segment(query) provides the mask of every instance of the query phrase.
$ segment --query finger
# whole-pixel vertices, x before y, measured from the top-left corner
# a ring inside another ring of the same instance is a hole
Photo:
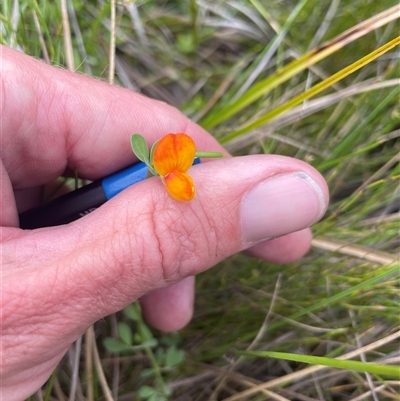
[[[193,315],[194,293],[195,279],[192,275],[172,285],[154,291],[147,294],[140,299],[141,305],[146,321],[155,328],[167,332],[175,331],[180,329],[189,323]]]
[[[18,258],[10,256],[3,260],[29,266],[28,270],[19,268],[21,277],[28,271],[27,279],[31,280],[32,268],[37,268],[46,275],[56,275],[54,285],[63,286],[66,281],[79,282],[79,292],[73,286],[67,290],[69,300],[100,293],[102,298],[114,301],[95,303],[96,314],[89,308],[88,315],[98,317],[122,308],[126,303],[141,296],[150,291],[175,283],[188,276],[195,275],[230,255],[273,237],[280,236],[303,229],[319,219],[325,211],[328,196],[325,184],[321,176],[308,165],[299,161],[277,156],[249,156],[247,157],[221,160],[194,167],[192,173],[198,187],[197,196],[192,202],[178,202],[168,197],[159,179],[154,177],[129,188],[91,214],[67,226],[20,233],[20,241],[8,244],[7,250],[19,249]]]
[[[12,184],[7,172],[1,159],[0,160],[0,176],[1,190],[0,213],[0,226],[13,227],[18,226],[18,216],[16,207],[16,203],[13,195],[13,191]]]
[[[129,138],[131,131],[141,131],[149,138],[155,138],[169,131],[183,131],[185,126],[196,139],[199,149],[216,150],[221,148],[211,137],[176,110],[162,103],[150,100],[125,89],[110,86],[103,82],[53,67],[8,48],[2,46],[2,78],[4,82],[2,94],[2,129],[3,148],[8,148],[3,156],[7,164],[15,188],[30,186],[44,183],[57,177],[68,166],[72,169],[76,169],[81,176],[95,178],[116,170],[134,160],[129,144]],[[2,214],[5,225],[17,225],[15,203],[12,199],[12,192],[4,189],[2,206],[6,207]],[[32,198],[24,192],[21,204]],[[10,202],[3,199],[5,195],[10,195]],[[109,121],[103,116],[109,116]]]
[[[141,304],[144,315],[148,323],[158,329],[166,332],[179,330],[188,324],[193,315],[194,291],[194,277],[189,277],[168,287],[153,291],[141,298]],[[312,237],[311,230],[308,228],[263,242],[252,247],[248,250],[249,254],[267,261],[280,264],[291,263],[301,258],[309,251]]]
[[[178,282],[203,271],[229,256],[272,237],[281,236],[307,227],[317,221],[324,213],[328,200],[327,188],[323,178],[310,166],[300,161],[284,157],[263,155],[224,159],[193,167],[190,172],[197,186],[197,196],[192,202],[177,202],[168,196],[159,178],[153,177],[128,188],[92,213],[69,225],[28,231],[4,227],[2,233],[5,238],[2,247],[2,336],[8,343],[2,358],[8,361],[8,370],[4,380],[22,380],[22,376],[33,372],[44,372],[37,380],[44,380],[59,355],[97,319],[121,309],[133,301],[150,292]],[[26,371],[15,375],[20,366],[14,366],[12,356],[22,354],[26,357]],[[41,361],[37,360],[37,349],[46,350]],[[25,333],[15,340],[17,332]]]
[[[265,260],[274,263],[282,264],[291,263],[301,258],[310,250],[312,235],[310,228],[306,228],[306,229],[290,233],[286,235],[267,241],[262,242],[252,247],[248,251],[248,253],[254,256]]]
[[[147,322],[157,329],[167,332],[179,330],[189,323],[193,314],[194,290],[194,277],[189,277],[169,287],[153,291],[141,298],[142,309]],[[282,264],[291,263],[301,258],[309,251],[312,237],[311,230],[309,228],[266,241],[249,248],[247,253],[270,262]]]
[[[130,145],[130,135],[138,131],[145,137],[150,145],[162,136],[170,132],[184,132],[193,137],[199,150],[224,151],[217,141],[177,110],[167,104],[147,98],[130,90],[108,84],[99,80],[53,67],[1,45],[0,49],[2,57],[1,69],[2,89],[1,93],[2,147],[2,158],[15,190],[45,184],[63,174],[65,170],[76,171],[80,177],[91,179],[103,177],[135,161]]]

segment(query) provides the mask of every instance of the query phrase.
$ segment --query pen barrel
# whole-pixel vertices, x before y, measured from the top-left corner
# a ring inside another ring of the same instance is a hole
[[[38,207],[19,214],[20,226],[23,229],[31,229],[43,227],[55,226],[69,223],[82,217],[90,213],[103,204],[108,200],[102,188],[102,181],[99,180],[69,193],[53,200]]]
[[[147,178],[148,174],[148,168],[145,163],[139,162],[81,188],[55,199],[36,208],[24,212],[19,215],[21,229],[32,229],[67,224],[84,216],[90,213],[99,207],[107,201],[117,195],[125,189]],[[196,158],[192,164],[196,164],[200,163],[200,159]]]

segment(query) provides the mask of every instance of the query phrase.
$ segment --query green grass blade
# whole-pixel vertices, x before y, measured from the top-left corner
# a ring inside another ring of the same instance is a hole
[[[334,368],[374,374],[382,376],[387,376],[400,378],[400,367],[380,364],[346,360],[342,360],[330,358],[296,354],[279,352],[261,351],[237,351],[235,354],[253,357],[265,357],[274,358],[298,362],[301,362],[314,365],[321,365]]]
[[[387,52],[396,46],[400,44],[400,37],[397,37],[364,57],[328,78],[301,94],[293,98],[287,102],[275,108],[261,117],[240,129],[229,134],[222,138],[220,142],[224,144],[234,139],[251,130],[259,127],[267,123],[286,111],[321,92],[364,66]]]
[[[355,128],[349,135],[347,135],[341,143],[337,145],[335,149],[331,152],[332,157],[338,157],[344,153],[342,152],[347,152],[349,148],[351,148],[350,144],[364,131],[366,126],[375,118],[386,110],[390,103],[395,101],[399,99],[400,91],[400,87],[398,86],[394,88],[382,102],[378,104],[376,108],[370,112],[366,118],[359,124]]]
[[[370,288],[371,286],[383,281],[394,275],[399,275],[399,266],[400,265],[396,264],[383,272],[349,288],[334,295],[330,297],[314,304],[289,316],[289,319],[294,320],[298,319],[300,317],[315,311],[331,306],[344,299],[351,299],[352,295],[360,291]],[[274,329],[285,324],[286,323],[282,320],[275,323],[271,323],[268,327],[269,331],[270,330]]]
[[[307,68],[313,65],[339,50],[352,41],[368,33],[369,29],[365,29],[377,16],[365,21],[349,30],[346,31],[329,41],[314,49],[280,69],[267,78],[254,85],[236,101],[228,104],[221,108],[216,108],[215,112],[208,115],[199,123],[206,129],[209,130],[219,124],[227,120],[257,100],[261,97]],[[386,10],[393,14],[391,20],[397,17],[398,11]],[[383,24],[389,22],[386,20],[379,23]]]
[[[275,37],[266,47],[264,51],[263,50],[262,64],[260,64],[259,60],[250,67],[253,71],[234,97],[230,103],[233,103],[236,99],[240,98],[250,86],[253,81],[253,74],[259,75],[258,74],[264,67],[276,52],[279,46],[282,42],[290,28],[300,13],[309,1],[310,0],[303,0],[298,3],[291,13],[278,34]],[[261,4],[257,4],[259,8],[259,12],[263,6]]]

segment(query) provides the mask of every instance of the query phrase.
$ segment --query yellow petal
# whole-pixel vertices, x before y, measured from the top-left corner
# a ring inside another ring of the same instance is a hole
[[[178,172],[185,173],[192,165],[195,157],[196,149],[195,144],[191,137],[183,133],[174,134],[170,133],[160,139],[154,151],[153,161],[155,170],[162,176],[165,176],[173,172]]]
[[[182,201],[189,201],[193,199],[195,195],[195,187],[193,179],[187,174],[177,171],[171,173],[164,177],[164,181],[167,191],[171,197],[177,200]]]

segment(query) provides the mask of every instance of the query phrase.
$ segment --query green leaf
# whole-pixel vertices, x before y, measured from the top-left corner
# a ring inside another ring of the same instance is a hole
[[[139,330],[141,337],[142,341],[147,341],[153,339],[154,337],[150,329],[143,323],[142,323],[139,328]]]
[[[158,346],[158,341],[154,337],[146,341],[145,341],[140,337],[135,340],[141,344],[137,345],[131,345],[125,341],[130,341],[132,344],[132,332],[128,333],[125,328],[121,329],[125,325],[120,323],[118,326],[119,332],[121,339],[117,339],[112,337],[105,338],[103,342],[104,347],[110,352],[114,352],[116,353],[129,351],[134,352],[140,351]],[[121,336],[121,332],[124,333]]]
[[[151,396],[156,393],[156,390],[151,387],[145,385],[141,387],[138,392],[139,398],[146,399],[150,397]]]
[[[166,358],[166,366],[171,367],[179,365],[184,359],[185,355],[183,350],[179,350],[174,346],[172,346],[167,349]]]
[[[369,363],[357,361],[336,359],[324,357],[320,357],[279,352],[259,351],[238,351],[237,354],[241,355],[257,357],[267,357],[287,360],[306,363],[314,365],[320,365],[332,367],[339,369],[342,369],[361,372],[365,372],[378,375],[389,376],[400,378],[400,367],[373,363]]]
[[[172,332],[174,333],[169,333],[162,336],[160,340],[161,344],[167,347],[173,346],[177,346],[181,340],[178,332]]]
[[[146,341],[141,344],[142,347],[154,348],[155,347],[159,345],[157,344],[159,344],[157,339],[153,338],[150,339]]]
[[[140,375],[140,377],[145,379],[146,378],[152,377],[154,374],[154,369],[152,368],[149,368],[141,370]]]
[[[141,319],[140,310],[137,308],[136,308],[134,304],[130,304],[123,310],[124,314],[132,320],[135,321],[140,321]]]
[[[143,136],[137,133],[136,133],[131,136],[131,143],[132,149],[137,158],[141,161],[147,164],[149,163],[149,151],[148,146]]]
[[[195,46],[193,42],[193,38],[191,34],[189,33],[183,33],[177,35],[177,46],[179,50],[183,53],[190,53],[194,51],[195,50]]]
[[[146,341],[138,345],[132,346],[129,348],[133,351],[138,351],[145,350],[149,348],[153,348],[157,346],[158,344],[158,343],[157,339],[154,339],[153,337],[153,339]]]
[[[165,358],[165,352],[163,348],[160,347],[155,350],[154,356],[157,362],[160,366],[164,364]]]
[[[148,401],[167,401],[167,397],[159,392],[157,392],[153,394],[148,398]]]
[[[127,351],[131,349],[129,345],[122,341],[118,339],[117,339],[109,337],[103,340],[103,344],[107,351],[111,352],[116,353]]]
[[[131,329],[126,323],[122,322],[121,321],[118,325],[118,331],[120,339],[124,342],[129,345],[132,345],[132,333]]]

